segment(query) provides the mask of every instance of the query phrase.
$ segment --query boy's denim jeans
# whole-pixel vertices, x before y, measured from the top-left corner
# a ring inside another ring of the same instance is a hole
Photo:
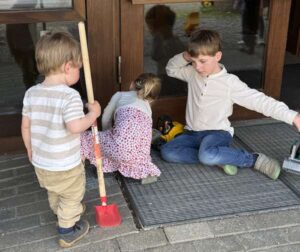
[[[161,155],[164,160],[168,162],[191,164],[201,163],[207,165],[227,165],[225,164],[234,165],[240,167],[253,167],[255,160],[255,156],[247,151],[235,149],[229,146],[232,141],[232,137],[230,133],[226,131],[219,130],[197,131],[192,131],[186,130],[183,134],[175,138],[161,147]]]

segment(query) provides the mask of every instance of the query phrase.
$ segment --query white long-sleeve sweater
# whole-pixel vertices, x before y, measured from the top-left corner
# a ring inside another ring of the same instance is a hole
[[[106,107],[105,107],[102,118],[102,130],[106,130],[112,127],[112,125],[115,113],[120,107],[123,107],[128,106],[133,107],[145,113],[151,117],[152,115],[152,111],[149,102],[145,100],[143,100],[137,97],[137,92],[135,91],[125,91],[123,92],[118,92],[114,94]]]
[[[280,102],[254,89],[250,88],[235,75],[228,73],[223,65],[220,65],[222,70],[207,77],[203,77],[183,58],[183,54],[180,53],[169,60],[166,69],[168,75],[175,78],[188,82],[188,92],[186,110],[186,129],[197,131],[208,130],[224,130],[230,132],[232,136],[234,131],[228,118],[233,113],[233,104],[237,104],[248,109],[264,114],[266,116],[292,124],[297,112],[289,109],[283,102]]]

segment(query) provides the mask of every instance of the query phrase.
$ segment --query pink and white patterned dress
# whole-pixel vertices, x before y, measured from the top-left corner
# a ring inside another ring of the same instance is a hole
[[[105,131],[99,132],[100,143],[103,159],[103,172],[110,172],[119,171],[123,176],[137,179],[141,179],[149,176],[159,176],[161,173],[156,165],[152,163],[150,153],[152,133],[152,118],[148,115],[135,107],[125,106],[116,110],[114,127]],[[81,134],[81,154],[93,164],[96,165],[93,147],[93,140],[91,131],[88,131]]]

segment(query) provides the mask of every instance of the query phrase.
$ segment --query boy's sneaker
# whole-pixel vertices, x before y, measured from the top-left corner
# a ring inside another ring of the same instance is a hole
[[[64,233],[62,234],[61,232],[59,235],[59,245],[64,248],[67,248],[72,246],[78,241],[81,239],[88,233],[89,229],[89,223],[85,220],[79,220],[74,226],[71,230],[70,232]]]
[[[275,180],[279,177],[281,169],[280,165],[278,161],[265,155],[261,153],[257,153],[258,155],[257,159],[254,166],[255,169],[266,175],[272,179]]]
[[[223,168],[223,169],[226,174],[232,176],[236,175],[238,170],[236,166],[232,165],[225,165],[221,167]]]
[[[147,177],[142,179],[141,181],[141,185],[142,183],[143,185],[152,183],[157,182],[157,176],[149,176],[151,175],[147,176]]]

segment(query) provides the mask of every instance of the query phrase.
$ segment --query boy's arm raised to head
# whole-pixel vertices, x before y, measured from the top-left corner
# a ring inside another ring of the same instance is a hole
[[[32,159],[32,155],[31,138],[30,127],[31,123],[29,117],[23,115],[22,117],[21,132],[23,141],[27,151],[28,157],[31,162]]]
[[[93,104],[87,104],[87,105],[89,112],[84,117],[77,119],[69,121],[66,124],[67,129],[72,133],[75,134],[80,133],[84,131],[90,127],[100,115],[101,113],[101,108],[98,102],[96,101],[95,100]]]
[[[167,64],[166,69],[168,76],[176,78],[188,82],[190,77],[191,77],[191,74],[195,71],[191,65],[189,65],[190,61],[189,60],[188,54],[186,51],[184,52],[176,55],[172,58],[171,58]]]

